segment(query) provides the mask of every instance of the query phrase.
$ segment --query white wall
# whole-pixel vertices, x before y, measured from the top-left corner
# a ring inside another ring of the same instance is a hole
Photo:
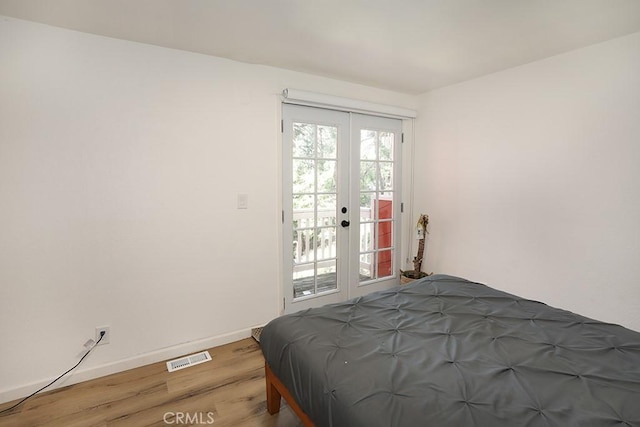
[[[83,343],[94,334],[94,326],[111,326],[111,344],[97,348],[68,383],[174,356],[247,336],[251,327],[263,324],[279,314],[280,286],[279,231],[280,205],[279,94],[285,86],[412,108],[417,100],[410,96],[282,70],[101,37],[0,17],[0,402],[26,395],[76,362]],[[249,194],[249,210],[236,210],[237,193]]]
[[[423,96],[417,124],[417,155],[415,212],[431,213],[431,232],[427,247],[427,270],[458,275],[605,321],[617,323],[640,331],[640,105],[640,33],[628,36],[432,92]]]

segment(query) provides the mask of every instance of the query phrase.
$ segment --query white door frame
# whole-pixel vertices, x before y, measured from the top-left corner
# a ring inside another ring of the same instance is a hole
[[[402,154],[401,141],[403,124],[401,120],[309,107],[286,104],[282,104],[282,176],[283,226],[282,235],[284,312],[288,313],[325,304],[343,301],[349,298],[388,288],[399,283],[399,270],[401,261],[401,210]],[[347,256],[338,255],[339,259],[337,271],[338,281],[338,289],[323,294],[297,298],[293,297],[292,267],[285,264],[293,259],[293,249],[291,243],[293,239],[292,177],[293,173],[291,149],[293,130],[293,122],[297,121],[335,125],[339,128],[338,177],[339,189],[339,199],[337,208],[348,207],[348,212],[344,215],[340,210],[336,216],[338,225],[343,219],[351,222],[348,227],[337,226],[337,246],[349,252]],[[360,225],[359,176],[353,173],[359,170],[360,154],[360,128],[382,129],[394,132],[395,137],[394,158],[393,251],[394,249],[393,274],[381,280],[369,280],[361,283],[359,271],[360,258],[359,247]]]

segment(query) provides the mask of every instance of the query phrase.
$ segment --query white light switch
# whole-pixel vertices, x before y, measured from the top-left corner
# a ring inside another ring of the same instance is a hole
[[[237,208],[240,209],[248,209],[248,194],[240,193],[237,196]]]

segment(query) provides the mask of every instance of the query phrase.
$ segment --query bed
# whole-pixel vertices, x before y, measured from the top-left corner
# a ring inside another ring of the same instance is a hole
[[[618,325],[604,323],[503,292],[482,284],[447,275],[434,275],[391,290],[374,293],[342,303],[306,310],[274,319],[264,328],[260,340],[265,360],[268,411],[278,412],[282,395],[306,425],[329,426],[620,426],[640,426],[640,334]]]

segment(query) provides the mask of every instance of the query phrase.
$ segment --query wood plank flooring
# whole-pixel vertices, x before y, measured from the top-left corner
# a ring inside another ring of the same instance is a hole
[[[128,426],[204,425],[221,426],[240,426],[299,427],[303,425],[283,400],[281,412],[272,416],[267,413],[264,372],[264,360],[258,344],[252,338],[243,340],[209,350],[213,361],[170,373],[166,371],[166,363],[161,362],[36,395],[11,412],[0,415],[0,427],[11,426]],[[12,405],[18,401],[0,404],[0,410]]]

